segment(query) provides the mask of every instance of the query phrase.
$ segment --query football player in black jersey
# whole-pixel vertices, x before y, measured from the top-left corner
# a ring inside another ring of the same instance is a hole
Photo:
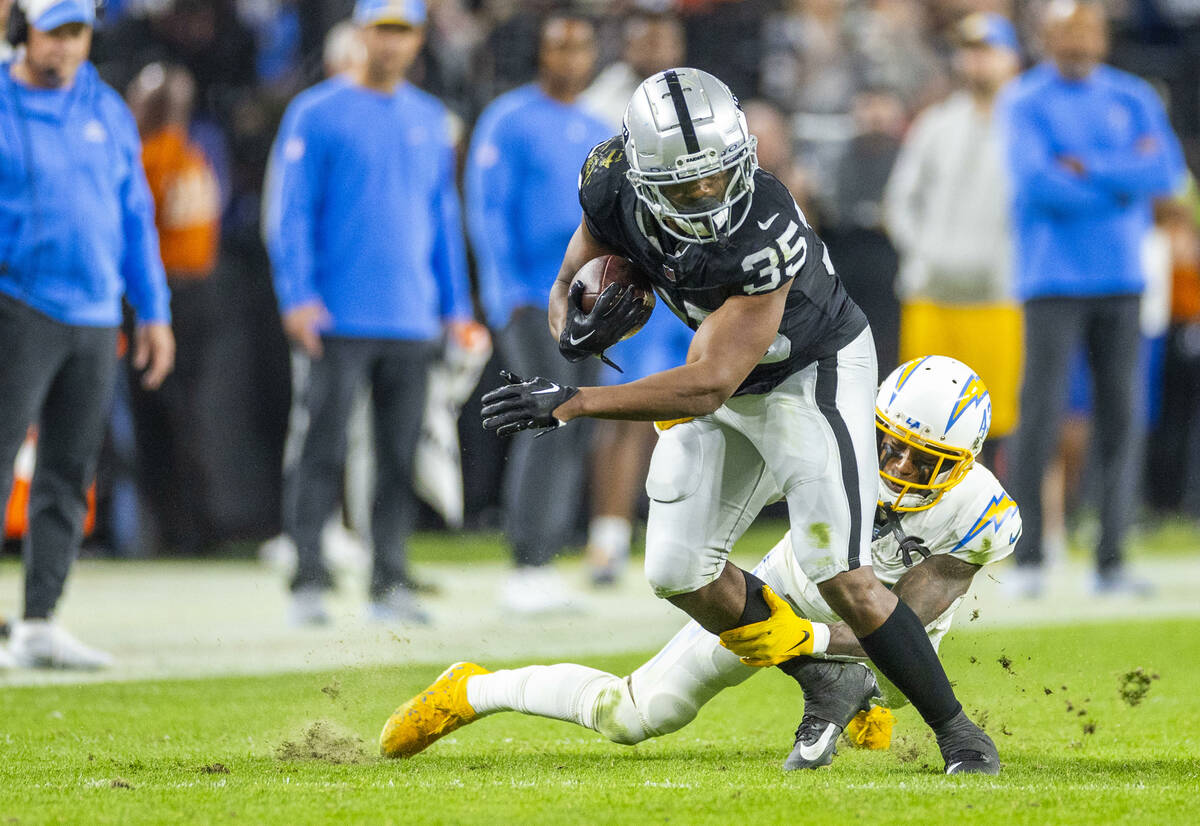
[[[651,501],[646,543],[646,575],[656,593],[682,609],[749,665],[777,665],[795,677],[807,657],[825,653],[829,632],[801,618],[761,580],[727,561],[729,550],[768,500],[787,498],[795,560],[854,633],[875,664],[910,700],[934,731],[949,773],[997,773],[1000,765],[994,744],[964,713],[917,616],[878,581],[870,564],[870,535],[876,496],[877,453],[873,421],[877,358],[866,319],[846,294],[820,241],[781,182],[757,168],[755,145],[735,96],[716,77],[695,69],[676,69],[653,75],[640,86],[626,110],[623,135],[594,147],[581,172],[580,198],[584,213],[551,291],[549,324],[564,356],[572,361],[600,354],[624,335],[637,317],[631,290],[613,284],[585,314],[574,275],[587,261],[604,254],[623,254],[647,273],[656,292],[696,332],[686,364],[624,385],[575,388],[539,376],[526,380],[506,373],[509,384],[484,396],[484,426],[504,436],[528,428],[553,428],[579,416],[658,421],[660,433],[646,485]]]

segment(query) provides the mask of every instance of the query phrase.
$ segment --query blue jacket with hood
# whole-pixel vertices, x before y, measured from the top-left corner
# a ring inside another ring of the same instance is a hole
[[[83,326],[114,326],[120,324],[122,295],[128,299],[141,322],[169,321],[169,296],[154,223],[154,206],[141,163],[140,140],[133,117],[119,95],[101,80],[93,66],[85,61],[69,89],[31,88],[11,77],[11,62],[0,63],[0,291],[61,323]]]

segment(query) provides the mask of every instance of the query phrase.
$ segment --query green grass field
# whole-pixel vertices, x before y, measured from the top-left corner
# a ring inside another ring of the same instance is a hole
[[[943,777],[935,745],[911,709],[902,709],[890,752],[844,752],[825,770],[786,774],[778,770],[799,715],[798,689],[787,677],[773,670],[719,696],[682,732],[634,747],[620,747],[574,725],[506,714],[468,726],[408,762],[384,761],[375,756],[375,737],[392,708],[435,676],[439,667],[374,668],[275,676],[6,688],[0,691],[0,823],[506,823],[520,817],[531,823],[1087,823],[1194,824],[1200,821],[1200,724],[1194,700],[1200,673],[1196,621],[1121,622],[1048,629],[957,631],[943,644],[943,655],[965,705],[983,718],[999,745],[1006,770],[997,778]],[[1153,677],[1141,702],[1133,706],[1120,695],[1121,676],[1139,667]],[[639,656],[594,659],[590,664],[625,674],[642,661]]]

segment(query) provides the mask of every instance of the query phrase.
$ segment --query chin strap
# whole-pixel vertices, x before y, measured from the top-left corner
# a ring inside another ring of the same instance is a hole
[[[914,552],[918,554],[923,558],[929,558],[931,553],[920,537],[907,535],[902,526],[899,514],[889,506],[883,505],[877,507],[876,516],[873,532],[873,539],[879,539],[890,531],[898,541],[904,563],[907,568],[911,568],[915,563],[913,557]]]

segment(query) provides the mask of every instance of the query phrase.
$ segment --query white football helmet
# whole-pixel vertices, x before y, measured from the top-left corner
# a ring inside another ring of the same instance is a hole
[[[910,361],[893,371],[881,385],[876,400],[876,425],[882,437],[880,459],[880,504],[899,512],[924,510],[936,503],[944,493],[965,478],[985,440],[991,423],[991,401],[987,388],[979,376],[965,364],[951,357],[932,355]],[[900,442],[923,454],[921,465],[926,472],[920,481],[905,480],[884,471],[883,467],[888,458],[896,452],[895,442]]]
[[[668,234],[687,243],[706,243],[724,239],[741,225],[749,213],[757,167],[756,138],[749,133],[741,106],[728,87],[711,74],[691,68],[669,69],[649,77],[638,87],[628,105],[623,120],[624,152],[630,166],[627,176],[640,200]],[[696,198],[687,192],[688,185],[711,176],[722,176],[713,180],[722,196],[711,194]]]

